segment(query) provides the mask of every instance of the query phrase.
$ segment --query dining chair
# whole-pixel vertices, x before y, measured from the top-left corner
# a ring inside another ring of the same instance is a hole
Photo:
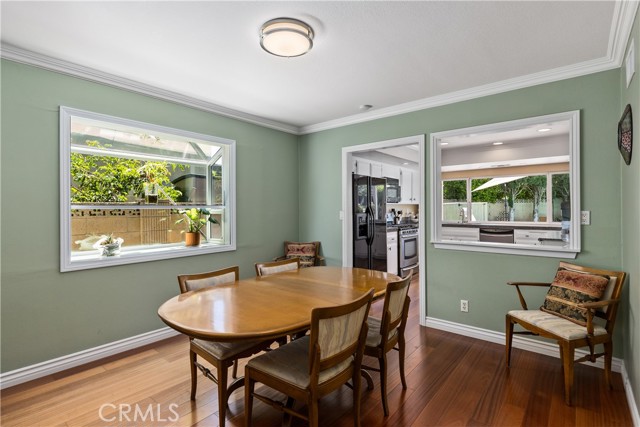
[[[276,261],[255,263],[256,276],[260,277],[282,272],[289,271],[298,270],[300,267],[300,258],[289,258]]]
[[[366,370],[379,371],[382,403],[384,415],[389,416],[387,393],[387,353],[394,349],[399,352],[399,365],[400,377],[403,389],[407,389],[404,370],[405,348],[404,333],[407,321],[410,302],[408,292],[412,276],[412,272],[406,277],[399,281],[388,283],[386,289],[381,318],[369,316],[367,320],[368,332],[364,352],[365,356],[375,357],[378,361],[378,368],[362,365],[363,373],[369,384],[369,389],[374,385]]]
[[[586,361],[595,362],[598,357],[604,356],[605,383],[612,389],[611,374],[613,347],[613,333],[619,301],[626,276],[626,272],[598,269],[561,262],[552,283],[526,282],[508,282],[515,287],[523,310],[511,310],[506,315],[506,366],[510,365],[513,334],[537,335],[554,340],[559,345],[563,371],[565,403],[571,405],[574,376],[574,363]],[[539,309],[529,310],[520,288],[522,286],[540,286],[549,288],[543,304]],[[588,347],[589,353],[575,360],[575,348]],[[603,345],[603,352],[595,353],[595,345]],[[525,331],[513,332],[516,324],[523,327]],[[600,319],[601,324],[595,320]]]
[[[319,426],[318,399],[352,381],[354,425],[360,426],[360,371],[367,331],[366,320],[373,296],[373,289],[351,303],[333,307],[313,308],[311,315],[311,334],[249,360],[245,368],[245,426],[252,426],[253,397],[283,412],[287,417],[291,415],[307,421],[310,427]],[[254,386],[258,382],[287,396],[287,403],[282,403],[256,391]],[[308,409],[307,414],[293,410],[294,401],[304,402]]]
[[[248,357],[267,349],[273,341],[248,340],[233,342],[215,342],[190,337],[190,345],[189,354],[191,378],[191,392],[190,399],[195,400],[197,385],[197,370],[201,371],[203,375],[218,385],[219,426],[224,427],[225,421],[227,398],[234,390],[243,385],[243,380],[237,380],[228,388],[228,368],[233,365],[233,378],[237,377],[237,359]],[[213,286],[232,283],[239,279],[239,266],[234,266],[229,268],[203,273],[177,275],[178,281],[181,293],[193,291]],[[217,372],[217,377],[205,366],[198,362],[197,356],[199,356],[214,366]]]
[[[324,258],[320,254],[320,241],[306,242],[302,242],[284,241],[284,255],[273,259],[276,261],[293,258],[300,258],[300,268],[316,266],[320,265],[324,262]]]

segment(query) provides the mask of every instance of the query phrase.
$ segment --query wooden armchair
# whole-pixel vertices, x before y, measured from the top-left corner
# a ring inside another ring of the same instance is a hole
[[[300,258],[300,267],[302,268],[321,265],[324,261],[324,257],[320,256],[320,241],[308,242],[298,242],[284,241],[284,255],[274,259],[274,261],[278,261],[291,258]]]
[[[191,400],[195,400],[197,385],[197,370],[218,385],[219,427],[224,427],[227,401],[228,396],[236,389],[244,384],[243,379],[237,379],[228,386],[228,368],[233,365],[233,378],[236,378],[237,370],[237,359],[249,357],[269,348],[273,340],[264,341],[254,340],[248,340],[229,343],[215,342],[191,338],[189,352],[191,379]],[[178,280],[181,293],[184,293],[218,285],[232,283],[239,279],[239,267],[235,266],[215,271],[203,273],[178,275]],[[214,366],[217,373],[217,377],[205,366],[198,362],[198,355]]]
[[[250,427],[252,423],[253,398],[255,397],[288,415],[293,415],[307,421],[310,427],[319,427],[318,399],[339,388],[351,379],[353,391],[354,421],[356,426],[360,426],[360,371],[367,331],[366,321],[373,295],[373,289],[353,302],[340,306],[313,309],[311,315],[311,334],[250,360],[245,369],[245,426]],[[288,396],[286,403],[276,401],[255,391],[255,382],[261,383]],[[308,409],[308,414],[294,411],[293,404],[295,400],[305,403]]]
[[[611,388],[611,370],[613,350],[612,340],[619,300],[626,275],[624,272],[597,269],[561,262],[553,283],[512,282],[508,284],[515,286],[523,309],[509,311],[506,316],[506,361],[509,368],[513,333],[536,335],[557,341],[560,348],[564,378],[565,404],[571,405],[574,370],[573,363],[585,361],[595,362],[598,357],[604,356],[606,384]],[[549,288],[544,304],[537,310],[529,310],[520,288],[522,286],[543,286]],[[575,360],[575,348],[588,347],[590,354]],[[527,330],[522,332],[513,332],[515,323]],[[595,345],[603,345],[602,353],[595,353]],[[602,319],[603,325],[596,322],[596,318]]]

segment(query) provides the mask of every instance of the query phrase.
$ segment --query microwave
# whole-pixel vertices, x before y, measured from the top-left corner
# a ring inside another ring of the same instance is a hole
[[[401,189],[399,184],[399,180],[394,178],[386,178],[386,203],[400,203],[401,197]]]

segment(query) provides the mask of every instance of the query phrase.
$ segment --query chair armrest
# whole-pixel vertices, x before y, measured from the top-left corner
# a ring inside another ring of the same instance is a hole
[[[578,303],[577,306],[578,307],[587,309],[587,335],[592,336],[594,331],[593,320],[595,309],[601,308],[616,304],[620,301],[617,299],[612,300],[603,300],[599,301],[582,303]]]
[[[516,286],[533,286],[544,287],[548,287],[552,284],[551,283],[541,282],[507,282],[507,285]]]
[[[316,266],[320,266],[324,264],[325,258],[322,256],[317,255],[315,264]]]
[[[507,282],[507,285],[514,286],[515,286],[517,291],[520,302],[523,309],[526,310],[528,309],[526,302],[523,296],[519,287],[520,286],[528,286],[545,287],[549,287],[551,283],[535,282]]]

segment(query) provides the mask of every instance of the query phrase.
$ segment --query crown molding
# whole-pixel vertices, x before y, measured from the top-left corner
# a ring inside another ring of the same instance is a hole
[[[307,134],[394,116],[497,94],[534,86],[619,68],[622,64],[626,48],[632,29],[639,2],[635,1],[617,1],[614,10],[607,51],[607,55],[601,58],[572,65],[544,71],[458,91],[401,104],[320,123],[301,127],[300,134]]]
[[[143,83],[49,56],[2,43],[0,47],[0,57],[5,59],[72,76],[141,94],[223,116],[292,134],[299,134],[299,127],[271,120],[215,104],[182,94]]]
[[[303,135],[394,116],[520,89],[619,68],[623,62],[625,51],[639,4],[638,0],[628,1],[616,1],[613,15],[607,55],[598,59],[505,80],[498,82],[440,95],[315,124],[300,127],[290,124],[275,121],[215,104],[192,97],[80,65],[2,43],[0,47],[0,57],[9,60],[112,86],[227,117],[296,135]]]

